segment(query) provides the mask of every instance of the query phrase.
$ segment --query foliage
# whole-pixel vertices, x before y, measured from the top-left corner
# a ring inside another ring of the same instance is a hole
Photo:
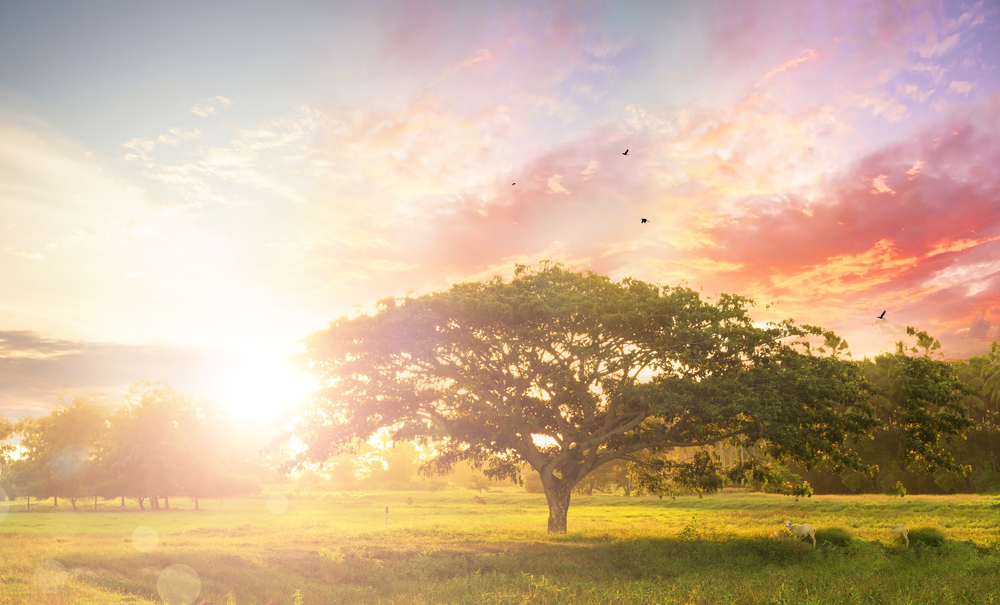
[[[942,546],[947,539],[947,534],[936,528],[915,528],[908,531],[908,537],[911,544],[919,544],[927,546],[938,547]]]
[[[646,491],[671,494],[676,490],[712,491],[721,485],[719,464],[701,455],[682,461],[669,457],[673,448],[709,446],[729,438],[762,452],[727,472],[731,480],[772,479],[769,462],[793,460],[807,468],[874,472],[849,445],[881,427],[870,398],[875,391],[856,363],[840,359],[847,344],[833,333],[789,320],[759,328],[748,315],[749,299],[724,293],[711,303],[691,289],[662,287],[627,278],[618,283],[592,272],[578,273],[544,262],[537,268],[516,265],[514,279],[457,284],[447,291],[377,302],[374,313],[334,320],[328,329],[309,335],[300,363],[324,384],[298,412],[293,434],[306,446],[285,468],[321,463],[386,429],[394,442],[434,443],[437,455],[422,466],[423,473],[446,472],[461,460],[471,461],[492,478],[516,478],[525,462],[539,473],[550,506],[549,531],[564,532],[569,499],[575,486],[599,467],[620,459],[644,470],[641,480]],[[899,380],[908,460],[932,470],[950,460],[937,446],[937,434],[957,435],[967,426],[949,395],[956,389],[935,361],[902,361]],[[920,332],[917,343],[929,353],[936,345]],[[808,485],[789,485],[785,491],[808,496]]]
[[[540,494],[544,493],[544,487],[542,483],[540,475],[532,469],[529,468],[522,473],[524,488],[527,493],[536,494]]]
[[[982,365],[980,377],[983,381],[981,389],[982,395],[988,398],[994,409],[1000,406],[1000,342],[992,341],[989,351]]]
[[[843,547],[849,545],[852,541],[854,537],[852,533],[847,529],[839,527],[829,527],[825,528],[816,529],[815,536],[818,545],[826,544]]]
[[[105,413],[97,401],[87,395],[78,395],[71,404],[59,406],[47,416],[36,418],[26,417],[19,420],[14,430],[20,439],[20,458],[13,466],[13,480],[18,492],[38,498],[47,498],[61,495],[69,499],[75,510],[77,498],[93,495],[94,461],[94,446],[104,433]]]
[[[14,429],[20,440],[20,458],[12,467],[12,481],[18,493],[43,498],[62,496],[69,499],[75,509],[77,499],[84,496],[127,497],[137,499],[141,505],[148,498],[154,509],[159,508],[159,499],[182,494],[194,498],[196,505],[199,498],[259,492],[259,482],[254,478],[234,472],[230,468],[242,470],[239,451],[227,437],[229,422],[212,402],[196,399],[166,386],[139,382],[129,386],[122,404],[111,412],[112,402],[78,394],[72,404],[57,407],[48,416],[21,419]]]
[[[323,482],[323,477],[311,469],[307,469],[302,471],[296,481],[295,486],[296,491],[303,491],[310,492],[320,484]]]
[[[13,459],[12,455],[17,451],[16,446],[8,441],[15,433],[15,425],[8,420],[4,415],[0,414],[0,485],[4,482],[10,470]]]

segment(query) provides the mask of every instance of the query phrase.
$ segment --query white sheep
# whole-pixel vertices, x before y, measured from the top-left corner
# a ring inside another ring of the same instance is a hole
[[[908,535],[908,530],[907,526],[903,525],[894,525],[889,528],[889,531],[894,535],[899,536],[903,538],[907,547],[909,546]]]
[[[796,524],[792,524],[790,520],[786,520],[785,523],[786,528],[795,536],[801,538],[808,537],[812,540],[814,549],[816,547],[815,530],[813,526],[805,524],[800,525]]]

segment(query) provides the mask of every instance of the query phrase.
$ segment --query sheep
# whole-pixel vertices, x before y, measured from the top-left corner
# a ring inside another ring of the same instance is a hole
[[[894,535],[902,537],[907,547],[909,546],[908,535],[908,530],[907,526],[903,525],[895,525],[890,527],[889,526],[889,531]]]
[[[485,505],[486,503],[484,499],[480,496],[476,495],[475,497],[474,495],[473,503],[476,504],[481,504]]]
[[[816,547],[815,530],[813,526],[805,524],[800,525],[796,524],[792,524],[790,520],[786,520],[785,523],[786,528],[795,536],[800,538],[809,537],[812,541],[814,549]]]
[[[412,505],[413,503],[413,499],[412,497],[408,497],[407,499],[407,503],[408,505]]]

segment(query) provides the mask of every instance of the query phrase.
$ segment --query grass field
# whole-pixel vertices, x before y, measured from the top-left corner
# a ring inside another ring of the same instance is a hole
[[[632,603],[914,603],[1000,603],[1000,499],[987,496],[934,497],[823,496],[797,501],[787,497],[733,492],[673,500],[611,496],[573,497],[567,536],[547,536],[545,498],[512,489],[484,494],[487,505],[473,505],[471,491],[424,492],[332,493],[289,498],[285,512],[271,513],[267,497],[203,502],[199,513],[188,500],[174,500],[170,511],[121,510],[114,501],[72,512],[67,501],[54,510],[50,499],[25,512],[25,501],[13,502],[0,526],[0,603],[162,603],[160,594],[211,600],[213,604],[262,605],[273,598],[283,605],[349,603],[621,604]],[[937,546],[914,542],[907,550],[884,529],[899,522],[910,526],[912,539],[919,528],[938,528],[948,537]],[[819,548],[792,538],[782,525],[785,519],[816,526]],[[193,569],[201,583],[184,584],[186,576],[164,569],[179,564]],[[141,526],[152,527],[159,539],[144,543],[135,530]],[[834,545],[836,527],[849,531],[854,540]]]

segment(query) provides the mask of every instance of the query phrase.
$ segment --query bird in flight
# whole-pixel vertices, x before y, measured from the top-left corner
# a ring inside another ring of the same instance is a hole
[[[884,316],[886,312],[885,309],[879,317],[878,315],[878,319],[884,319]]]
[[[621,155],[627,155],[629,150],[627,148],[626,151]]]
[[[648,221],[649,220],[645,218],[641,218],[641,223],[647,223]]]
[[[512,186],[516,185],[516,183],[512,182]]]

